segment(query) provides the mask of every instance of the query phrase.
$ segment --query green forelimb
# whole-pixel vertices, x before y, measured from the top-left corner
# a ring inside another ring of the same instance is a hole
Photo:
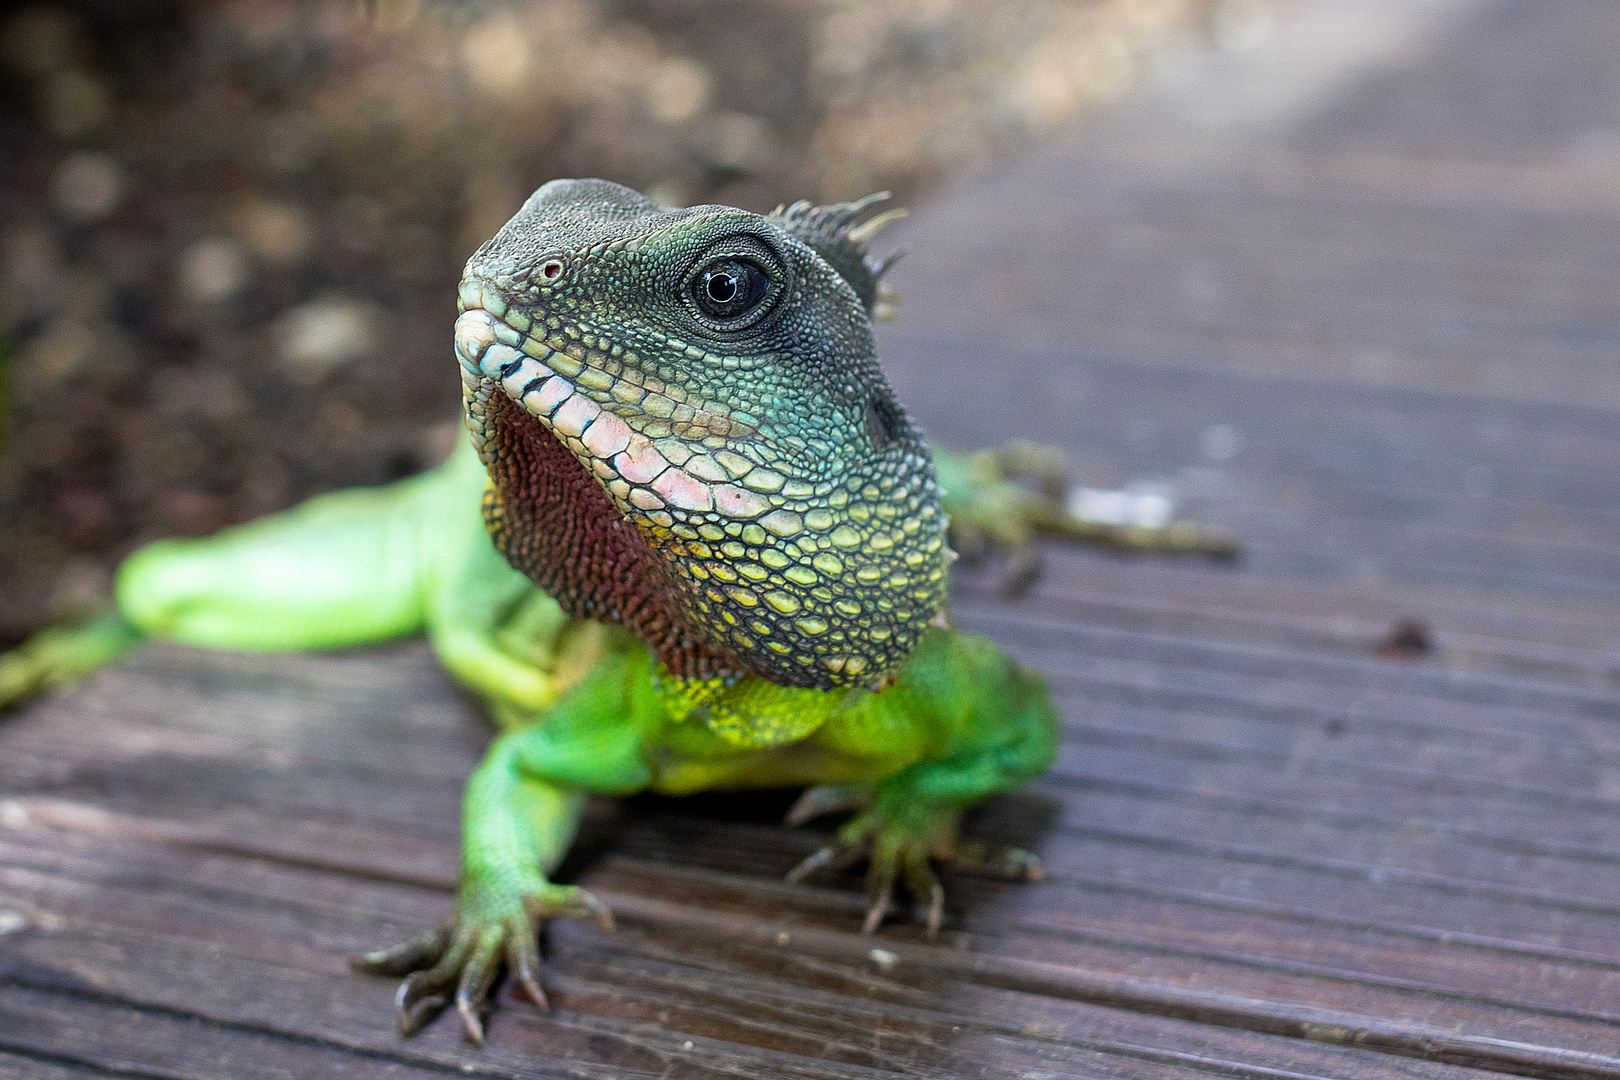
[[[594,917],[607,929],[613,928],[609,910],[584,888],[551,883],[547,875],[561,862],[575,834],[588,790],[627,794],[646,785],[647,771],[640,759],[642,729],[636,718],[655,715],[633,701],[638,687],[650,695],[650,657],[637,645],[629,655],[612,653],[538,722],[499,735],[469,781],[464,795],[462,868],[454,913],[444,925],[404,944],[358,958],[356,969],[379,975],[406,975],[396,999],[401,1032],[410,1035],[428,1023],[453,999],[470,1041],[482,1044],[485,1001],[503,962],[537,1007],[546,1007],[535,935],[542,920],[556,916]]]
[[[1041,677],[1019,666],[984,638],[939,629],[926,636],[894,687],[863,702],[849,727],[895,728],[902,717],[934,726],[938,749],[874,785],[866,810],[840,829],[834,841],[796,867],[789,880],[869,854],[867,933],[873,932],[890,909],[896,880],[902,876],[914,899],[927,901],[926,920],[930,934],[937,932],[943,915],[943,890],[932,870],[931,859],[946,860],[966,870],[1031,881],[1043,876],[1038,858],[1026,852],[961,841],[956,827],[965,808],[987,796],[1015,787],[1048,768],[1057,753],[1057,718]],[[808,792],[806,805],[837,805],[838,790],[822,797]],[[822,738],[832,738],[843,725],[834,723]]]

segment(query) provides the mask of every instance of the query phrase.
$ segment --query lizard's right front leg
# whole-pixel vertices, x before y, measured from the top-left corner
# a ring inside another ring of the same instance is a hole
[[[400,1033],[409,1036],[421,1030],[454,1001],[469,1041],[483,1045],[486,1001],[504,964],[538,1008],[546,1009],[536,937],[540,922],[550,917],[595,917],[606,930],[613,927],[608,908],[583,888],[552,883],[547,876],[562,861],[575,834],[587,793],[628,794],[645,788],[650,775],[642,759],[643,733],[658,714],[656,704],[636,687],[650,687],[650,658],[640,646],[632,647],[640,656],[620,653],[607,658],[537,722],[499,736],[468,782],[463,803],[463,858],[455,906],[447,923],[399,945],[367,954],[351,962],[358,972],[407,977],[396,995]]]

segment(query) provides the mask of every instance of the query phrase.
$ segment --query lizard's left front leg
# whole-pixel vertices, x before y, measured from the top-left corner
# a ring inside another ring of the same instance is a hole
[[[636,688],[650,686],[650,660],[638,645],[630,653],[610,656],[538,721],[498,737],[468,782],[463,801],[463,855],[455,908],[446,923],[398,946],[369,953],[352,962],[357,971],[381,975],[407,975],[396,998],[401,1033],[408,1036],[422,1029],[454,1001],[469,1041],[482,1046],[485,1003],[503,965],[519,981],[536,1007],[546,1008],[536,936],[541,921],[553,917],[595,917],[605,929],[613,928],[609,909],[582,887],[552,883],[547,876],[563,860],[576,831],[588,792],[628,795],[645,787],[649,775],[640,755],[645,724],[657,710]]]
[[[839,830],[834,840],[789,873],[794,882],[818,870],[868,855],[868,909],[862,932],[873,933],[892,907],[895,884],[902,879],[916,902],[925,903],[928,934],[937,934],[943,915],[943,890],[930,864],[937,858],[971,871],[1012,879],[1037,880],[1042,876],[1039,859],[1026,852],[961,839],[957,823],[967,807],[992,794],[1011,789],[1043,772],[1057,756],[1057,717],[1042,679],[1015,663],[987,640],[949,630],[932,630],[900,671],[897,684],[866,699],[847,719],[830,725],[821,737],[828,742],[853,737],[871,746],[874,731],[917,733],[933,746],[905,769],[877,782],[862,801],[867,808]],[[841,789],[810,789],[789,821],[803,820],[835,805]]]

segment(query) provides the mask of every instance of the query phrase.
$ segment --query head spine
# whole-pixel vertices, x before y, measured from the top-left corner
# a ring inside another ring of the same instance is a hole
[[[870,253],[870,242],[881,229],[908,214],[904,208],[890,208],[863,221],[858,221],[868,209],[889,199],[890,193],[883,190],[854,201],[816,206],[805,200],[778,207],[767,216],[784,230],[810,247],[840,274],[856,293],[869,316],[875,320],[892,321],[899,302],[899,294],[881,279],[904,254],[904,248],[897,248],[881,258]]]

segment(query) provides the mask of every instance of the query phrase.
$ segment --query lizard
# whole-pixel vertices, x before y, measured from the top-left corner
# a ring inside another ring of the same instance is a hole
[[[1026,544],[1029,531],[1064,528],[1063,514],[1004,475],[1017,461],[933,454],[880,371],[872,329],[889,263],[869,253],[870,238],[891,214],[862,218],[882,196],[821,207],[799,202],[764,215],[718,205],[670,209],[607,180],[558,180],[545,184],[467,263],[453,335],[467,430],[442,466],[384,488],[343,490],[207,538],[161,540],[135,551],[117,570],[114,610],[80,625],[46,630],[0,661],[0,707],[84,676],[149,637],[230,650],[311,650],[375,642],[424,631],[450,674],[482,700],[499,731],[465,788],[460,879],[450,919],[414,939],[355,958],[357,970],[403,978],[396,1000],[400,1032],[410,1036],[454,1003],[469,1041],[482,1045],[490,993],[504,968],[544,1010],[537,928],[548,917],[590,917],[611,929],[611,912],[584,888],[549,880],[572,842],[587,796],[808,785],[789,821],[840,808],[857,812],[789,878],[868,858],[865,934],[878,930],[903,883],[931,935],[940,929],[945,903],[934,860],[1026,881],[1042,877],[1038,856],[963,840],[957,826],[965,807],[1041,774],[1057,753],[1057,717],[1042,679],[983,638],[951,628],[947,613],[947,507],[982,533]],[[1148,537],[1137,546],[1186,547],[1186,538]],[[955,489],[944,503],[936,465]]]

